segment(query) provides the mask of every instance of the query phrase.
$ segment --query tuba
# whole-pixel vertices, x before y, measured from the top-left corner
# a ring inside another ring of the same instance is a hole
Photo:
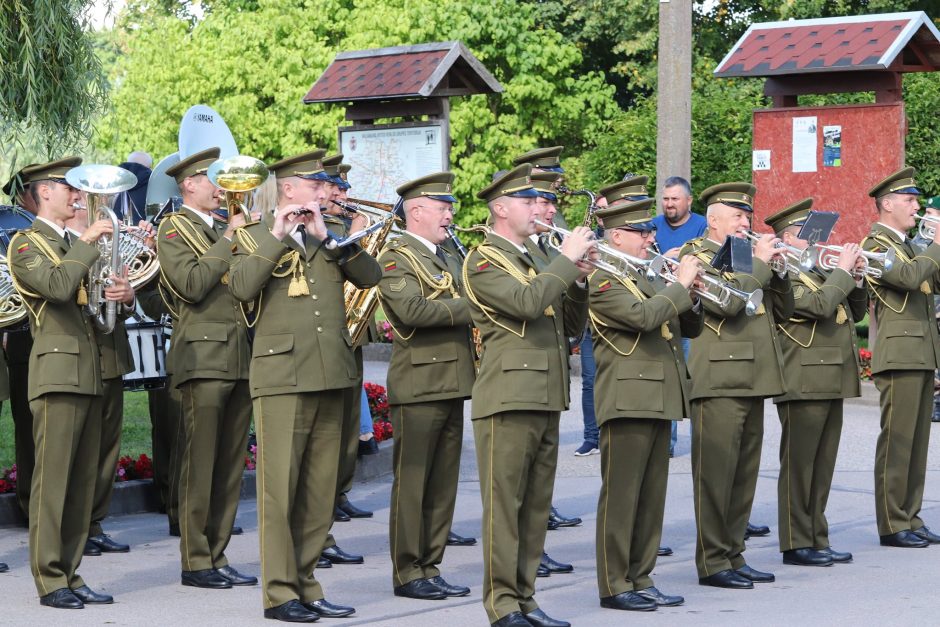
[[[262,161],[253,157],[241,155],[218,159],[210,165],[206,173],[210,181],[225,192],[225,201],[229,217],[238,212],[242,212],[247,224],[252,222],[250,211],[251,199],[250,192],[264,183],[269,174],[266,164]],[[216,214],[214,218],[228,222]]]
[[[116,166],[97,164],[74,167],[66,173],[66,180],[69,185],[86,193],[88,227],[99,218],[109,219],[113,230],[111,236],[103,235],[96,241],[100,256],[89,270],[87,283],[88,296],[84,311],[92,317],[96,328],[103,333],[112,333],[117,321],[117,302],[105,299],[104,290],[113,284],[112,276],[121,274],[124,265],[121,255],[121,224],[110,207],[116,194],[133,188],[137,183],[137,178],[133,173]]]

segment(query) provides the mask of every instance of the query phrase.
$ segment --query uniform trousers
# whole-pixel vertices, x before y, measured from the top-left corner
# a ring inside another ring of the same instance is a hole
[[[31,402],[30,407],[34,420],[35,465],[32,480],[29,519],[29,549],[31,570],[39,595],[43,596],[62,588],[74,589],[85,584],[76,571],[81,563],[94,497],[96,464],[88,461],[98,459],[101,424],[101,396],[48,393]]]
[[[151,423],[154,481],[160,500],[171,524],[179,524],[178,502],[179,490],[179,466],[180,448],[178,444],[182,430],[182,417],[179,390],[168,381],[165,388],[149,391],[149,410]]]
[[[729,569],[738,569],[746,564],[743,554],[745,549],[744,536],[756,489],[763,433],[764,397],[714,397],[693,400],[691,404],[692,418],[692,462],[694,505],[697,526],[696,563],[699,577],[704,578]]]
[[[483,505],[482,523],[483,539],[483,604],[491,623],[508,614],[517,611],[528,613],[539,608],[534,598],[536,573],[543,551],[557,462],[560,412],[525,410],[505,412],[472,421]]]
[[[803,548],[823,549],[829,547],[828,523],[825,514],[833,477],[843,422],[843,399],[828,399],[824,400],[797,400],[777,403],[777,409],[782,428],[780,447],[780,471],[778,479],[778,521],[780,550],[785,551]]]
[[[194,379],[180,386],[184,437],[181,442],[179,495],[180,545],[182,569],[186,571],[216,569],[229,565],[224,553],[230,539],[238,504],[251,414],[251,402],[247,380]]]
[[[881,431],[877,440],[874,475],[875,481],[876,517],[879,535],[887,535],[906,530],[917,530],[925,525],[919,515],[923,500],[933,401],[933,372],[928,370],[894,370],[872,375],[880,395],[881,417]]]
[[[101,430],[97,469],[94,488],[94,498],[88,535],[95,536],[103,534],[101,521],[107,517],[114,488],[116,468],[120,453],[121,438],[123,419],[123,377],[117,377],[103,380],[103,395],[101,399]]]
[[[338,390],[258,397],[254,401],[255,422],[258,447],[256,476],[263,606],[268,609],[293,600],[309,602],[324,598],[323,591],[313,572],[333,517],[344,391]]]
[[[670,428],[673,422],[664,419],[615,418],[604,422],[600,428],[601,470],[602,484],[598,502],[596,530],[596,560],[599,595],[604,598],[625,592],[644,589],[654,585],[650,575],[656,563],[657,551],[661,537],[668,479]]]
[[[393,469],[394,477],[391,495],[389,521],[391,558],[393,566],[393,586],[400,586],[418,578],[432,578],[440,574],[437,567],[442,561],[456,503],[463,429],[463,398],[392,406],[390,411],[394,437]]]
[[[17,467],[17,482],[16,499],[24,518],[29,519],[29,499],[32,480],[35,455],[33,437],[34,427],[28,394],[28,384],[29,374],[28,361],[33,341],[29,329],[20,331],[10,331],[6,333],[7,342],[6,349],[9,377],[11,413],[14,425],[15,462]]]

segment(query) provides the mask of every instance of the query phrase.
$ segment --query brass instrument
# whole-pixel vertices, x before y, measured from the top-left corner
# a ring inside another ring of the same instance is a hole
[[[28,311],[20,294],[15,288],[12,277],[9,270],[7,257],[3,254],[0,254],[0,327],[6,327],[17,323],[26,318]]]
[[[690,291],[701,298],[712,301],[722,307],[729,305],[733,297],[744,301],[746,315],[753,316],[757,311],[763,299],[763,291],[758,288],[751,292],[740,290],[719,279],[711,276],[703,268],[698,275],[698,279],[704,284],[703,288],[693,286]],[[660,276],[668,285],[678,281],[677,270],[680,263],[673,259],[660,255],[659,256],[664,262],[664,268]]]
[[[851,274],[857,279],[866,276],[877,279],[883,275],[882,269],[871,265],[870,261],[881,264],[885,271],[890,271],[896,259],[896,251],[890,247],[885,252],[879,253],[860,251],[860,255],[864,262],[863,266]],[[843,250],[842,246],[822,244],[816,244],[815,247],[818,251],[817,266],[822,269],[831,271],[838,267],[839,257]]]
[[[108,219],[112,226],[112,235],[101,235],[97,242],[99,257],[88,271],[87,302],[84,306],[85,312],[92,317],[96,328],[103,333],[111,333],[116,325],[118,302],[105,299],[104,290],[114,284],[112,277],[122,273],[124,264],[121,255],[121,224],[110,207],[116,194],[133,188],[138,182],[134,174],[120,167],[98,164],[89,164],[70,169],[66,174],[66,182],[74,188],[86,192],[87,204],[87,225],[91,226],[97,219]]]
[[[128,270],[127,278],[132,287],[136,290],[150,282],[159,271],[159,263],[156,250],[146,244],[146,239],[151,236],[147,231],[135,225],[129,224],[129,215],[125,214],[125,220],[120,223],[120,254],[123,264]],[[73,208],[84,210],[87,206],[76,203]],[[68,231],[77,237],[81,234],[68,228]]]
[[[359,288],[347,281],[344,288],[344,299],[347,327],[354,346],[358,344],[365,333],[379,303],[377,287],[365,288]],[[362,245],[364,252],[374,257],[378,256],[393,228],[400,219],[392,212],[379,209],[372,209],[373,212],[381,212],[381,219],[362,231],[347,237],[336,243],[338,247],[350,244],[361,239],[365,239]]]
[[[935,216],[930,214],[918,215],[913,216],[914,219],[919,222],[918,232],[921,237],[927,240],[931,240],[934,238],[937,227],[940,226],[940,216]]]
[[[582,222],[582,226],[595,230],[595,213],[597,209],[596,195],[588,189],[573,190],[563,185],[557,187],[557,192],[562,195],[569,196],[584,196],[588,198],[589,203],[586,209],[584,218]]]
[[[600,269],[620,277],[628,277],[630,272],[644,275],[649,280],[653,280],[662,273],[664,265],[664,258],[659,256],[649,259],[643,259],[630,255],[598,241],[594,245],[599,255],[598,259],[585,258],[584,261]],[[536,220],[535,223],[563,239],[571,234],[571,231]],[[561,244],[550,237],[548,244],[560,251]]]
[[[242,212],[245,218],[246,223],[252,223],[251,211],[251,196],[250,192],[260,186],[268,178],[269,172],[265,163],[253,157],[242,155],[237,155],[220,159],[211,164],[206,173],[210,181],[225,192],[225,201],[229,218],[235,213]],[[213,218],[225,222],[229,220],[217,214],[213,214]]]
[[[480,225],[466,229],[452,224],[445,229],[457,252],[462,264],[469,253],[469,251],[457,235],[457,231],[466,232],[480,232]],[[471,337],[474,347],[474,364],[476,372],[479,372],[483,354],[482,334],[479,328],[471,326]],[[488,232],[488,227],[483,227],[486,231],[482,232]]]
[[[783,243],[778,241],[775,248],[781,251],[780,255],[773,258],[770,264],[775,273],[782,277],[792,270],[791,266],[795,266],[799,271],[808,272],[814,268],[817,262],[817,252],[813,245],[803,250]],[[764,235],[751,231],[745,231],[744,234],[752,243],[756,243]]]

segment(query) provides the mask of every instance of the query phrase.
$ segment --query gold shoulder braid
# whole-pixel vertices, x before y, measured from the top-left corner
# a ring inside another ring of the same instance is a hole
[[[517,331],[498,321],[494,317],[497,313],[495,309],[484,304],[476,298],[469,280],[468,271],[470,255],[474,252],[478,252],[485,262],[496,266],[520,282],[526,285],[530,283],[528,277],[519,270],[493,246],[485,244],[481,244],[470,251],[462,269],[462,276],[463,284],[469,298],[493,324],[521,338],[525,336],[526,321],[522,321],[521,329]]]
[[[48,302],[40,295],[26,289],[16,278],[12,265],[9,265],[9,273],[15,289],[19,292],[25,305],[35,319],[37,327],[41,326],[41,316]],[[28,229],[15,234],[11,240],[8,249],[14,249],[16,238],[20,236],[26,237],[30,242],[36,245],[37,249],[43,254],[56,266],[61,265],[61,260],[44,239],[34,229]],[[87,304],[87,292],[82,278],[76,297],[76,304],[83,306]],[[28,297],[42,301],[38,310],[34,310],[29,302]]]
[[[599,337],[613,350],[622,356],[628,357],[634,352],[642,335],[639,331],[635,333],[636,337],[632,346],[627,352],[622,351],[614,345],[612,341],[606,337],[600,327],[611,328],[602,322],[598,316],[589,308],[588,313],[592,327]],[[619,276],[613,276],[620,283],[636,298],[642,302],[649,299],[636,285],[633,281]],[[673,336],[669,328],[668,321],[661,324],[661,336],[667,341],[671,340]]]
[[[413,252],[405,246],[398,246],[391,248],[387,245],[380,253],[379,257],[387,251],[398,253],[407,260],[412,267],[421,287],[422,295],[428,300],[434,300],[447,291],[453,299],[460,298],[459,293],[454,283],[453,277],[448,271],[443,271],[439,279],[428,271]],[[404,341],[410,340],[416,332],[414,328],[410,334],[406,336],[395,326],[389,317],[388,321],[394,333],[398,335]],[[425,287],[429,290],[431,294],[425,295]],[[378,295],[381,301],[381,289]]]
[[[904,263],[910,263],[911,260],[903,249],[897,243],[881,234],[873,235],[869,235],[861,242],[863,249],[866,242],[872,240],[885,249],[890,248],[894,249],[898,260]],[[903,301],[898,309],[892,307],[878,289],[881,285],[880,281],[866,274],[866,279],[872,292],[881,303],[890,310],[895,313],[900,314],[904,311],[909,298],[910,292],[905,292]],[[923,293],[927,294],[931,293],[930,287],[926,281],[921,284],[920,289]]]

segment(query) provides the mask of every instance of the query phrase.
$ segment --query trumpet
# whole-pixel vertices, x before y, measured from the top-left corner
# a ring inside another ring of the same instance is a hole
[[[690,291],[701,298],[712,301],[722,307],[728,306],[733,297],[744,301],[746,315],[753,316],[757,311],[763,299],[763,291],[758,288],[751,292],[740,290],[719,279],[711,276],[703,268],[698,275],[698,279],[703,283],[704,287],[693,287]],[[664,262],[664,268],[661,277],[666,283],[671,284],[678,281],[677,271],[679,262],[670,258],[658,255]],[[651,250],[652,254],[657,254],[655,250]]]
[[[782,242],[778,242],[775,247],[781,251],[781,255],[773,258],[770,264],[775,273],[782,277],[791,270],[791,265],[797,267],[800,271],[807,272],[811,271],[817,264],[817,251],[811,246],[804,250],[785,244]],[[757,243],[763,235],[752,231],[744,231],[745,236],[753,243]]]
[[[936,216],[929,214],[922,215],[914,215],[913,218],[919,222],[918,231],[919,235],[925,239],[930,240],[934,238],[937,227],[940,226],[940,216]]]
[[[863,266],[851,274],[857,279],[866,276],[876,279],[881,278],[884,271],[890,271],[896,259],[896,253],[894,249],[889,248],[885,252],[879,253],[860,251],[861,258],[864,262]],[[820,244],[814,245],[818,252],[817,261],[817,266],[822,269],[831,271],[838,267],[839,256],[843,250],[843,246]],[[881,265],[884,269],[871,265],[871,261]]]
[[[594,246],[599,254],[599,259],[583,259],[595,267],[620,277],[628,277],[631,272],[643,275],[649,280],[653,280],[662,273],[665,258],[659,257],[644,259],[627,254],[597,241]],[[553,238],[548,238],[549,245],[559,251],[564,238],[571,235],[571,231],[536,220],[536,224],[548,230],[559,237],[560,241]]]

